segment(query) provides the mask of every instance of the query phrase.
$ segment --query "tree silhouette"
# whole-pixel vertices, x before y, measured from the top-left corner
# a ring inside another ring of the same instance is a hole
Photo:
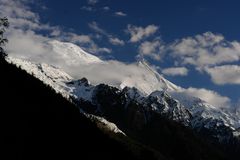
[[[8,29],[9,24],[8,20],[5,16],[4,18],[0,18],[0,58],[5,58],[7,55],[3,47],[8,41],[4,36],[4,34],[6,30],[7,27]]]

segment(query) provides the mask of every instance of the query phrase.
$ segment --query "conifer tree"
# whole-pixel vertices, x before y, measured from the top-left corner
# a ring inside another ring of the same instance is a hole
[[[4,36],[4,34],[6,30],[7,27],[8,29],[9,24],[8,20],[5,16],[4,18],[0,18],[0,58],[5,58],[7,55],[4,49],[5,42],[6,44],[8,41]]]

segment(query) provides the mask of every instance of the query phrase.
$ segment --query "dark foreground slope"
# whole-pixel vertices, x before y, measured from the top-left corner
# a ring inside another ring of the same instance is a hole
[[[29,159],[33,160],[40,159],[105,159],[136,159],[136,157],[121,144],[104,134],[92,123],[82,115],[79,112],[75,107],[59,95],[54,92],[51,88],[46,86],[41,82],[25,72],[12,65],[8,64],[4,61],[0,59],[0,72],[1,76],[0,81],[0,100],[1,132],[4,134],[1,137],[1,144],[3,148],[1,156],[5,157],[2,159]],[[143,150],[143,156],[141,156],[144,160],[145,151]]]

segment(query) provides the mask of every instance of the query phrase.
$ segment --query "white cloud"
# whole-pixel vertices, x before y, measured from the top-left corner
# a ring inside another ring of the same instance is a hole
[[[94,21],[88,24],[89,28],[90,28],[94,31],[101,34],[109,36],[107,35],[109,35],[106,31],[99,27],[98,23]]]
[[[118,38],[113,36],[113,35],[109,33],[105,30],[99,27],[98,23],[94,21],[88,24],[88,26],[93,30],[98,33],[103,35],[107,37],[110,43],[114,45],[119,45],[123,46],[125,43],[124,41]]]
[[[98,3],[100,1],[98,0],[87,0],[88,4],[90,5],[94,5]]]
[[[89,11],[90,12],[95,10],[93,7],[89,6],[84,6],[80,8],[82,9],[80,10]]]
[[[41,24],[39,22],[39,16],[31,11],[30,12],[29,8],[24,5],[26,3],[24,0],[24,2],[17,0],[16,1],[12,0],[1,0],[0,3],[0,12],[2,16],[7,16],[9,21],[11,25],[17,28],[21,28],[28,29],[28,28],[35,29],[39,29],[41,28]]]
[[[123,45],[126,43],[124,41],[119,39],[120,38],[116,38],[110,37],[109,40],[111,44],[116,45]]]
[[[52,41],[52,39],[39,35],[32,31],[15,30],[8,36],[9,42],[7,45],[7,52],[10,56],[18,58],[26,59],[32,61],[40,63],[45,63],[57,66],[67,70],[70,73],[77,73],[79,69],[73,67],[75,66],[79,66],[79,64],[68,64],[67,60],[66,59],[66,55],[65,55],[60,52],[55,52],[53,48]],[[109,53],[112,51],[106,48],[100,48],[96,46],[92,45],[90,51],[93,53],[100,52]],[[83,36],[83,41],[88,44],[87,39],[88,39],[86,36],[86,40]]]
[[[53,36],[53,38],[58,40],[61,41],[74,43],[80,46],[85,50],[89,52],[94,54],[105,53],[111,53],[112,51],[111,49],[104,47],[99,47],[93,40],[92,36],[88,35],[71,33],[72,32],[62,32],[56,31],[57,36]],[[52,32],[51,35],[54,35]]]
[[[17,30],[12,30],[8,37],[9,41],[9,43],[7,43],[7,52],[10,56],[27,59],[30,59],[34,61],[38,61],[40,59],[48,60],[51,61],[52,57],[50,49],[46,42],[50,40],[49,39],[43,36],[39,35],[32,31],[23,31],[19,29]]]
[[[162,70],[162,73],[169,76],[186,76],[188,73],[188,69],[184,67],[173,67],[171,68],[166,68]]]
[[[112,51],[113,50],[105,47],[106,48],[98,48],[96,45],[96,48],[92,48],[92,52],[90,49],[90,52],[95,53],[101,52],[100,53],[102,52],[105,53],[111,53]]]
[[[181,94],[185,94],[189,96],[196,97],[197,97],[212,105],[216,107],[224,108],[228,108],[231,104],[231,100],[227,97],[221,95],[214,91],[205,89],[203,88],[195,88],[191,87],[187,89],[182,89],[184,90],[180,91]]]
[[[212,66],[225,63],[229,63],[239,61],[240,57],[240,43],[236,42],[237,41],[230,42],[225,40],[223,36],[218,34],[214,34],[210,32],[207,32],[201,35],[197,35],[193,37],[189,37],[178,40],[168,46],[168,51],[175,57],[179,58],[180,61],[182,61],[182,64],[190,64],[195,66],[201,69],[206,66]]]
[[[205,68],[205,70],[211,77],[212,81],[216,84],[220,85],[229,84],[240,84],[240,66],[236,65],[224,65],[222,66],[218,66],[210,68]]]
[[[69,41],[77,44],[82,46],[86,50],[92,53],[96,54],[102,52],[110,53],[111,49],[99,47],[91,38],[89,35],[85,35],[68,32],[64,32],[59,26],[52,26],[48,24],[44,24],[40,22],[40,18],[38,14],[31,11],[31,8],[28,7],[28,4],[34,2],[30,0],[0,0],[0,11],[1,15],[8,17],[10,23],[10,27],[8,30],[7,35],[9,38],[10,44],[12,39],[20,49],[24,50],[20,45],[24,45],[26,40],[26,44],[30,42],[30,38],[33,38],[31,42],[36,42],[38,45],[37,41],[41,39],[35,37],[40,37],[45,38],[45,41],[49,41],[55,39],[62,41]],[[41,34],[36,34],[36,31],[43,31],[49,33],[49,37],[40,35]],[[15,37],[21,36],[21,40],[20,38],[18,42]],[[32,50],[35,51],[34,45],[31,45]],[[39,51],[39,46],[36,45],[36,47]],[[8,45],[10,46],[14,48],[14,46]],[[42,43],[40,40],[39,43]],[[30,35],[31,32],[31,37]]]
[[[144,28],[145,27],[141,27],[130,25],[128,25],[127,28],[126,32],[130,34],[131,35],[130,42],[134,43],[137,42],[141,41],[144,38],[146,38],[152,35],[157,32],[157,31],[159,28],[158,26],[154,25],[148,25],[148,26]]]
[[[57,37],[61,35],[61,29],[57,28],[51,32],[50,35],[50,36],[55,37]]]
[[[123,17],[127,16],[127,14],[123,12],[119,11],[120,12],[115,12],[115,15],[118,16]]]
[[[103,10],[108,11],[110,10],[110,7],[109,6],[105,6],[104,8],[103,6]]]
[[[88,35],[80,35],[73,33],[62,33],[64,34],[60,36],[63,36],[59,39],[62,40],[67,41],[78,44],[83,44],[90,43],[94,44],[94,43],[90,36]]]
[[[142,43],[141,44],[139,47],[139,52],[141,56],[148,56],[156,60],[160,60],[163,52],[162,52],[164,49],[164,45],[161,45],[163,44],[159,41],[161,40],[156,39],[158,40],[150,41],[146,41]]]
[[[12,30],[10,34],[8,36],[9,42],[6,47],[7,49],[7,53],[11,56],[20,58],[27,59],[37,62],[42,62],[50,64],[56,64],[57,66],[61,66],[61,62],[64,65],[65,61],[61,54],[56,54],[52,49],[52,45],[48,43],[52,41],[52,38],[48,38],[35,33],[34,31],[23,31],[19,29],[17,30]],[[110,53],[111,51],[110,49],[106,48],[102,48],[98,47],[95,43],[91,42],[91,38],[90,40],[88,36],[81,35],[76,41],[80,41],[81,38],[81,42],[82,44],[91,45],[85,50],[89,50],[92,53],[99,53],[103,52],[106,53]],[[71,38],[75,38],[74,36],[72,37],[68,37]]]
[[[58,28],[55,26],[51,26],[48,24],[44,24],[40,23],[40,19],[39,15],[31,11],[31,9],[26,5],[28,5],[33,2],[29,0],[0,0],[0,13],[2,16],[6,16],[8,18],[10,25],[10,29],[14,29],[31,30],[41,30],[52,31],[56,29]]]

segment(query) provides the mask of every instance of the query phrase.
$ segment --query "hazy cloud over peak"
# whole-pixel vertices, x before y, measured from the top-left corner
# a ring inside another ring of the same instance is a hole
[[[182,89],[180,92],[181,94],[185,94],[192,97],[196,97],[199,98],[212,105],[215,107],[223,108],[227,108],[230,107],[231,103],[231,101],[229,97],[223,96],[216,92],[211,90],[208,90],[204,88],[196,88],[190,87],[186,89]]]

